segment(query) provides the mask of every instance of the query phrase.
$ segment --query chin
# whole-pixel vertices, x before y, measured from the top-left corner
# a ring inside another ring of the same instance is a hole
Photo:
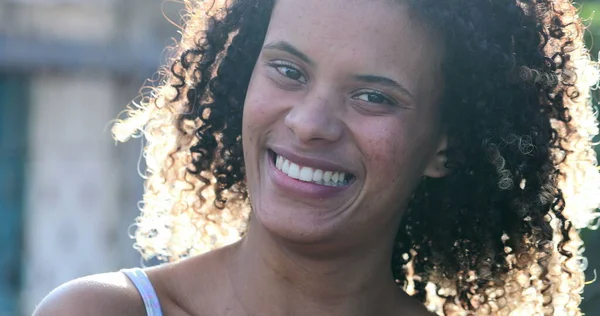
[[[337,216],[330,216],[330,214],[339,212],[326,211],[322,212],[312,209],[292,206],[282,207],[273,206],[267,207],[263,207],[259,201],[253,208],[253,220],[259,225],[250,225],[252,226],[261,226],[253,229],[262,229],[274,237],[282,239],[290,242],[304,244],[311,244],[323,242],[333,239],[342,232],[344,214]]]

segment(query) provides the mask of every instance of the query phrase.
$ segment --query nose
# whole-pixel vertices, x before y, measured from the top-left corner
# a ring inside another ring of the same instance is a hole
[[[334,142],[340,139],[343,133],[343,123],[339,116],[341,112],[340,102],[335,100],[335,96],[326,96],[322,95],[308,96],[303,100],[291,108],[285,117],[285,124],[301,142],[306,143],[323,141],[328,142]]]

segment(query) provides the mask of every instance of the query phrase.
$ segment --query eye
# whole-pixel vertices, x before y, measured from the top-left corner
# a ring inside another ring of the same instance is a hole
[[[273,62],[268,64],[273,68],[280,74],[292,80],[297,81],[301,83],[306,83],[307,80],[300,70],[294,65],[290,63],[282,61]]]
[[[396,102],[391,98],[380,92],[374,91],[365,91],[354,95],[353,98],[354,99],[371,103],[376,104],[392,105],[396,105]]]

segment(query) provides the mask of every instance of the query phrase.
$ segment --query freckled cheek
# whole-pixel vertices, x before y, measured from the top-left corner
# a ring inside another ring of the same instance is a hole
[[[285,105],[284,96],[271,86],[267,78],[262,77],[253,80],[250,84],[244,107],[244,117],[245,125],[254,129],[276,121],[281,116],[282,110],[286,107]]]
[[[372,177],[378,180],[378,186],[387,186],[396,184],[402,175],[406,160],[405,141],[404,137],[400,137],[393,134],[382,135],[369,141],[369,146],[365,152],[368,154],[367,161],[367,168]]]
[[[262,94],[258,91],[254,91],[253,93],[248,95],[245,102],[244,107],[243,121],[245,132],[252,132],[257,129],[259,130],[274,120],[275,113],[274,101],[273,103],[266,93]]]
[[[247,107],[244,111],[243,122],[244,128],[243,133],[254,133],[258,127],[264,124],[264,115],[261,110],[258,110],[251,107]]]

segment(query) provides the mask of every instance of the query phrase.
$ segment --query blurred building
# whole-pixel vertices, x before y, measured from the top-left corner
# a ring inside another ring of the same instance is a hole
[[[154,0],[0,0],[0,316],[29,315],[36,304],[52,289],[65,281],[88,274],[114,270],[141,264],[128,235],[128,227],[137,213],[136,202],[141,198],[142,182],[136,168],[142,145],[139,141],[117,146],[111,139],[109,123],[135,97],[145,78],[152,76],[163,61],[161,56],[165,46],[173,44],[171,38],[177,35],[175,27],[163,17],[163,13],[178,22],[181,4]]]

